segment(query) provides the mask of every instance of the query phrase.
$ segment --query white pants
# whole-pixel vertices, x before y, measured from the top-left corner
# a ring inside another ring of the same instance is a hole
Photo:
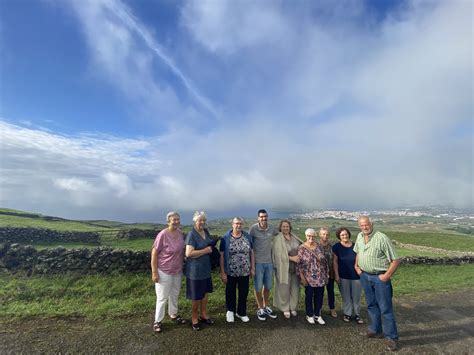
[[[168,308],[168,312],[169,316],[176,316],[178,313],[178,301],[179,293],[181,288],[182,272],[174,275],[169,275],[158,269],[159,278],[159,282],[155,284],[155,289],[157,298],[156,303],[155,322],[161,322],[165,315],[165,307],[168,300],[169,303]]]

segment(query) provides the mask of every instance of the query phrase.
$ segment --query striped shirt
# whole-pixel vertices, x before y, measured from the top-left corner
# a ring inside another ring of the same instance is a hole
[[[354,247],[354,251],[358,256],[358,266],[364,271],[368,273],[378,273],[385,272],[389,267],[391,262],[399,258],[394,247],[390,239],[383,233],[377,231],[370,233],[367,245],[364,240],[364,236],[362,232],[358,234]]]

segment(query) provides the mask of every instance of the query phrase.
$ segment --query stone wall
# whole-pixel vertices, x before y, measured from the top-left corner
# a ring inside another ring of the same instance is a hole
[[[37,250],[31,246],[16,244],[0,244],[0,269],[11,273],[22,272],[29,274],[57,274],[69,272],[77,272],[86,274],[97,273],[126,272],[150,272],[150,251],[133,251],[99,247],[95,248],[67,249],[60,247],[52,249]],[[467,256],[449,257],[402,257],[402,264],[449,265],[470,264],[474,262],[474,256],[468,254]]]
[[[130,229],[128,230],[122,230],[117,233],[116,238],[119,239],[126,239],[130,240],[147,238],[152,239],[156,237],[159,232],[159,230],[149,229]]]
[[[150,252],[123,250],[99,247],[95,248],[71,249],[67,249],[60,247],[52,249],[37,250],[31,246],[16,244],[6,244],[0,245],[0,268],[11,273],[20,272],[25,272],[28,274],[57,274],[69,272],[77,272],[86,274],[97,273],[126,272],[148,272],[150,268]]]
[[[463,255],[465,256],[435,257],[425,257],[421,256],[413,257],[402,257],[402,264],[421,265],[419,264],[430,265],[451,265],[470,264],[474,263],[474,255]]]
[[[0,229],[0,243],[35,243],[44,242],[48,243],[63,242],[76,242],[100,244],[99,233],[93,232],[83,232],[61,231],[37,228],[24,228],[4,227]]]

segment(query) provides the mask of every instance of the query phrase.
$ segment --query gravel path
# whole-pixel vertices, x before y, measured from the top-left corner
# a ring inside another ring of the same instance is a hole
[[[332,319],[326,314],[322,315],[328,323],[324,326],[307,324],[301,311],[298,316],[289,320],[284,319],[280,314],[278,319],[261,322],[252,316],[250,323],[227,324],[222,316],[216,319],[216,324],[199,332],[193,332],[188,325],[181,326],[165,323],[164,333],[157,335],[151,334],[150,319],[136,318],[118,319],[101,322],[93,322],[82,319],[58,319],[0,322],[0,353],[121,353],[125,354],[134,353],[263,353],[384,353],[383,339],[367,339],[360,334],[366,331],[366,325],[346,324],[340,319]],[[468,354],[474,352],[474,288],[467,291],[428,296],[422,301],[407,298],[397,299],[395,307],[400,336],[400,353]]]

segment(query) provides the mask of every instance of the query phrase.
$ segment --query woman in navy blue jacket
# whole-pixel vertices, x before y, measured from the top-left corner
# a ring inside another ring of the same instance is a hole
[[[250,275],[254,276],[252,244],[250,236],[242,230],[243,219],[235,217],[232,222],[232,229],[227,232],[220,241],[220,263],[221,279],[226,285],[226,306],[227,310],[226,317],[226,321],[231,323],[234,322],[235,316],[245,322],[250,320],[247,314],[247,298],[249,290],[249,279]],[[238,304],[236,309],[236,292],[238,289]]]
[[[186,297],[192,301],[192,328],[197,331],[201,329],[200,323],[211,325],[215,322],[207,316],[208,293],[213,291],[210,256],[212,252],[212,248],[217,242],[213,240],[205,226],[207,218],[205,212],[196,211],[193,217],[194,227],[188,234],[185,241],[186,271]]]

